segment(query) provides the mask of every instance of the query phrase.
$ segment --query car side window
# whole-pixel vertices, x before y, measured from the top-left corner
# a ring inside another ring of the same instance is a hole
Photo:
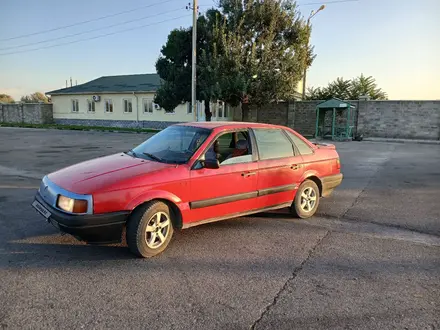
[[[215,159],[219,160],[221,166],[233,164],[244,163],[252,161],[252,152],[250,136],[247,132],[230,132],[220,135],[208,149],[205,154],[205,159]]]
[[[291,142],[283,132],[279,129],[254,129],[254,131],[257,143],[260,159],[263,160],[291,157],[294,156],[293,147]]]
[[[313,150],[302,140],[297,136],[289,131],[286,130],[285,132],[286,132],[297,148],[300,154],[303,155],[308,155],[313,154]]]

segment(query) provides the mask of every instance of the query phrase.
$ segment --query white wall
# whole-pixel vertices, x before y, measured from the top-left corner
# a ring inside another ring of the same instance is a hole
[[[137,94],[94,94],[100,96],[100,101],[95,103],[95,112],[88,112],[88,100],[92,100],[92,94],[88,95],[53,95],[52,98],[54,119],[92,119],[103,120],[158,121],[182,122],[189,121],[194,121],[194,115],[188,112],[188,107],[187,103],[180,105],[174,109],[174,113],[166,113],[164,109],[159,110],[153,109],[153,113],[144,112],[143,105],[144,100],[152,102],[154,97],[154,93],[147,93]],[[221,120],[230,121],[233,117],[232,107],[228,112],[228,116],[218,117],[218,110],[212,120]],[[124,113],[124,99],[132,100],[132,113]],[[111,99],[113,106],[113,113],[105,113],[105,100]],[[203,103],[199,103],[199,120],[204,120],[204,107]],[[78,100],[78,112],[72,112],[72,100]],[[216,104],[212,105],[217,111]]]

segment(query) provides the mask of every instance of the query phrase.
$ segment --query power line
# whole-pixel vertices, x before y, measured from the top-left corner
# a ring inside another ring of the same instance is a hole
[[[124,11],[92,19],[75,23],[68,25],[58,27],[46,30],[44,30],[28,34],[21,35],[4,39],[0,39],[0,41],[5,41],[23,38],[36,35],[63,29],[88,23],[105,19],[117,16],[136,11],[140,9],[142,9],[152,7],[158,5],[167,3],[176,0],[163,0],[165,1],[161,1],[147,5]]]
[[[360,0],[336,0],[334,1],[326,1],[309,3],[305,3],[303,4],[299,3],[298,6],[318,5],[327,4],[331,4],[349,2],[356,2]],[[218,7],[218,3],[216,3],[216,0],[212,0],[213,4],[217,7]],[[201,5],[201,7],[212,6],[210,5]]]
[[[190,15],[186,14],[181,16],[168,19],[157,22],[151,24],[147,24],[131,28],[100,35],[93,37],[85,38],[72,41],[48,46],[31,49],[13,52],[3,53],[0,54],[0,56],[30,52],[35,51],[43,49],[53,48],[76,43],[84,41],[92,40],[109,36],[117,34],[142,28],[155,25],[174,20],[190,16]]]
[[[298,4],[298,6],[316,5],[329,4],[341,3],[350,2],[356,2],[360,0],[336,0],[334,1],[328,1],[316,2],[312,3]]]
[[[183,9],[183,6],[182,8],[178,8],[176,9],[163,12],[152,15],[146,16],[140,18],[122,22],[106,26],[99,28],[88,30],[81,32],[67,35],[55,38],[48,39],[36,42],[14,46],[4,48],[0,48],[0,51],[4,51],[4,50],[20,48],[49,42],[63,39],[81,35],[102,30],[105,30],[112,27],[124,25],[135,22],[147,19],[153,17],[174,12],[179,11]]]

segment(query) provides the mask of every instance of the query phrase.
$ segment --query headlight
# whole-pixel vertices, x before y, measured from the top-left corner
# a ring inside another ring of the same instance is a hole
[[[72,213],[86,213],[88,208],[88,204],[87,200],[73,199],[59,194],[57,202],[57,207],[58,207],[63,210]]]

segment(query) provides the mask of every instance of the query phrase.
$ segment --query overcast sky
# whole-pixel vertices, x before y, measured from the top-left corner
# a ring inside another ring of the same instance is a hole
[[[170,30],[177,27],[191,25],[191,13],[184,8],[188,1],[174,0],[78,0],[74,1],[60,0],[1,0],[0,39],[0,93],[10,94],[17,99],[21,96],[35,91],[45,92],[65,86],[65,80],[72,76],[74,82],[83,83],[101,76],[111,75],[155,72],[154,64]],[[353,78],[361,74],[374,76],[380,87],[388,93],[390,99],[440,99],[440,0],[363,0],[331,3],[335,1],[301,0],[297,2],[304,16],[308,16],[311,10],[319,8],[320,3],[327,7],[313,18],[313,31],[311,41],[318,56],[309,71],[307,85],[316,87],[324,85],[338,77]],[[27,50],[76,41],[138,26],[145,27],[113,35],[30,52]],[[130,12],[100,20],[43,33],[35,33],[122,12]],[[203,11],[215,4],[210,0],[200,0],[200,6]],[[7,39],[28,34],[35,34],[24,38]],[[83,33],[98,28],[102,29],[91,33]],[[78,35],[64,38],[72,33]],[[123,23],[117,26],[108,26]]]

